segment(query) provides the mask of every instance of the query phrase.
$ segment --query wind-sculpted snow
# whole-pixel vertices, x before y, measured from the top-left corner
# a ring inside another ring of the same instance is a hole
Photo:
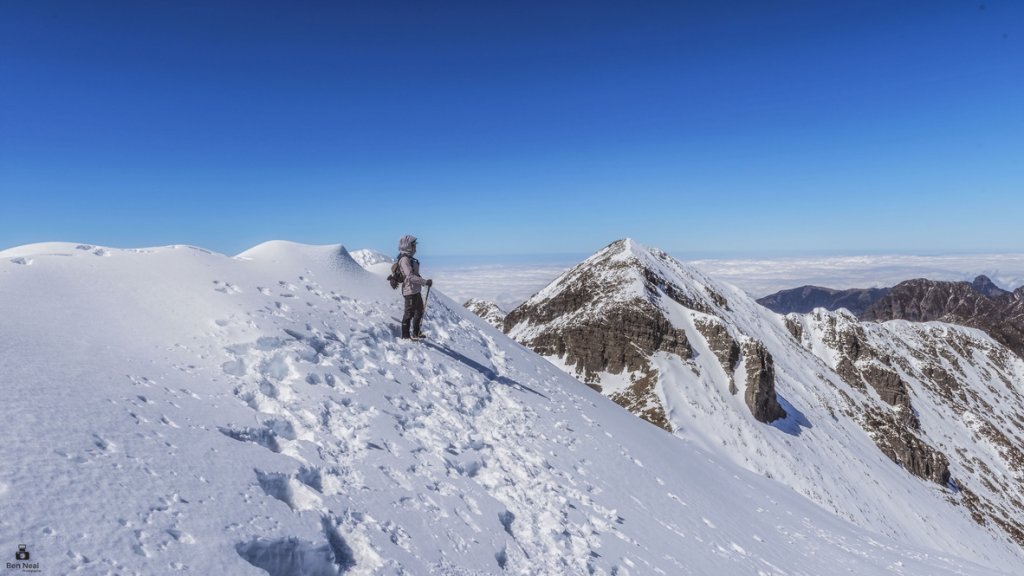
[[[396,337],[401,302],[379,278],[362,270],[341,246],[311,247],[276,241],[231,258],[187,246],[134,251],[57,244],[17,254],[31,264],[0,260],[0,384],[7,411],[0,457],[0,542],[26,543],[44,573],[127,574],[546,574],[732,574],[813,575],[847,571],[858,574],[997,574],[1021,560],[1011,551],[964,531],[964,549],[941,551],[865,531],[810,503],[792,490],[647,425],[521,347],[438,292],[431,296],[426,317],[427,342],[407,344]]]

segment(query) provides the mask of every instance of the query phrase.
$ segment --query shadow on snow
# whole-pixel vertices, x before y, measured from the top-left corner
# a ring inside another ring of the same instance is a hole
[[[813,426],[804,414],[796,408],[780,394],[776,393],[779,403],[786,412],[788,417],[774,421],[770,425],[783,432],[793,436],[799,436],[804,428],[811,429]]]
[[[500,375],[493,369],[471,359],[464,355],[445,346],[436,344],[428,341],[422,341],[421,344],[448,356],[485,376],[488,380],[533,393],[546,399],[549,399],[546,395],[505,376]]]

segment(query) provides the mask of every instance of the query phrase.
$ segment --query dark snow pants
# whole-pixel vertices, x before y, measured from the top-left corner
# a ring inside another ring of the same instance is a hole
[[[422,318],[424,311],[424,302],[420,293],[405,296],[405,304],[404,313],[402,321],[402,338],[410,338],[410,322],[412,329],[412,335],[418,336],[422,333],[420,327]]]

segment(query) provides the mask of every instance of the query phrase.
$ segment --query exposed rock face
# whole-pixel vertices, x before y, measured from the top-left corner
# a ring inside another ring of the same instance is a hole
[[[758,421],[768,423],[787,416],[785,410],[779,405],[775,391],[775,381],[774,360],[762,343],[755,341],[750,341],[745,343],[743,347],[747,376],[747,384],[745,396],[746,403],[751,412]]]
[[[984,275],[979,275],[971,283],[973,288],[978,292],[990,298],[1000,298],[1011,294],[1011,292],[998,287],[990,278]]]
[[[734,378],[734,372],[739,361],[741,350],[739,345],[731,335],[723,322],[710,318],[706,319],[702,318],[694,322],[695,327],[704,337],[708,345],[719,361],[729,378],[729,392],[734,395],[738,392]]]
[[[741,352],[740,346],[718,314],[731,309],[728,299],[708,282],[698,286],[688,285],[676,276],[678,263],[662,252],[641,247],[630,240],[621,240],[613,243],[564,275],[508,315],[504,325],[506,332],[542,355],[561,358],[582,381],[606,393],[617,402],[651,422],[669,430],[661,397],[657,393],[657,385],[662,376],[651,362],[657,353],[667,353],[683,361],[693,360],[691,337],[703,338],[729,377],[729,393],[738,393],[733,377]],[[758,367],[751,366],[749,402],[758,419],[767,423],[785,414],[775,397],[773,367],[770,354],[763,347],[751,349]],[[694,315],[693,323],[699,335],[691,335],[666,311],[673,304]],[[605,375],[624,375],[628,380],[615,379],[615,390],[607,389],[602,383]]]
[[[784,324],[787,330],[799,344],[803,340],[803,325],[787,316],[784,319]]]
[[[709,346],[720,362],[727,374],[731,374],[735,369],[740,357],[741,348],[730,334],[724,323],[717,321],[701,320],[694,323],[696,327],[706,339]]]
[[[670,323],[657,304],[663,293],[664,281],[651,271],[645,271],[631,255],[631,241],[623,240],[610,245],[596,255],[568,272],[550,286],[508,314],[504,322],[504,330],[521,342],[544,356],[561,358],[583,382],[602,392],[601,374],[624,375],[631,381],[627,388],[609,393],[611,398],[653,424],[670,430],[661,400],[655,392],[659,378],[650,361],[654,353],[663,352],[688,360],[692,355],[686,332]],[[686,293],[680,292],[675,297],[687,299]]]
[[[673,427],[669,421],[663,408],[657,391],[658,375],[656,371],[647,369],[631,376],[631,383],[626,389],[612,394],[610,398],[618,404],[643,419],[669,432],[673,432]]]
[[[691,354],[685,332],[673,327],[656,306],[638,297],[633,300],[622,302],[603,310],[603,314],[583,317],[554,330],[547,330],[529,339],[526,344],[542,355],[564,357],[567,364],[574,365],[578,374],[588,383],[594,382],[601,371],[619,375],[625,370],[631,372],[648,369],[650,355],[658,351],[671,352],[687,359]],[[527,303],[514,310],[505,319],[505,330],[513,328],[528,318],[534,320],[571,315],[580,300],[580,293],[571,293],[540,304]]]
[[[506,313],[501,307],[494,303],[489,301],[472,298],[464,302],[463,306],[492,325],[499,329],[503,329],[504,321]]]
[[[981,329],[1024,359],[1024,300],[1020,298],[1021,288],[1012,293],[997,288],[987,277],[980,276],[972,282],[945,282],[922,279],[910,280],[893,287],[887,295],[868,308],[861,317],[865,320],[880,321],[899,319],[921,322],[932,321],[942,321]]]
[[[880,450],[893,461],[917,476],[943,486],[947,485],[950,480],[949,462],[946,456],[933,448],[915,435],[911,429],[898,422],[891,413],[874,410],[864,415],[865,428],[872,436]]]
[[[780,314],[799,313],[808,313],[819,307],[829,310],[837,310],[843,307],[856,315],[863,313],[869,306],[883,297],[889,292],[888,288],[849,289],[841,290],[809,285],[802,287],[780,291],[756,300],[762,305]]]
[[[860,375],[875,391],[883,401],[896,409],[896,413],[900,424],[914,430],[918,429],[920,425],[911,403],[907,385],[896,372],[877,363],[866,363],[860,371]]]
[[[920,322],[938,320],[950,317],[966,318],[987,317],[997,312],[998,306],[993,299],[977,291],[970,282],[946,282],[923,279],[915,279],[903,282],[892,288],[888,295],[871,306],[861,317],[867,320],[880,320],[901,319]]]
[[[859,323],[847,313],[817,310],[812,315],[788,315],[786,325],[799,325],[803,345],[822,354],[822,359],[833,364],[846,382],[867,394],[873,390],[884,404],[863,402],[851,412],[886,456],[915,475],[943,486],[950,485],[956,495],[949,500],[968,509],[978,524],[995,526],[1019,544],[1024,545],[1024,519],[1015,511],[1024,511],[1024,395],[1019,386],[1024,380],[1024,362],[995,341],[975,332],[947,324],[893,324]]]

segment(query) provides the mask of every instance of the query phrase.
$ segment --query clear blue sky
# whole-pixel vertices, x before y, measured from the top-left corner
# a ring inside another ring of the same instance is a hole
[[[685,254],[1024,251],[1024,2],[933,0],[914,2],[578,2],[86,1],[6,0],[0,4],[0,248],[51,239],[128,247],[187,242],[231,254],[268,238],[391,249],[402,233],[418,234],[426,253],[443,254],[588,253],[621,236]]]

